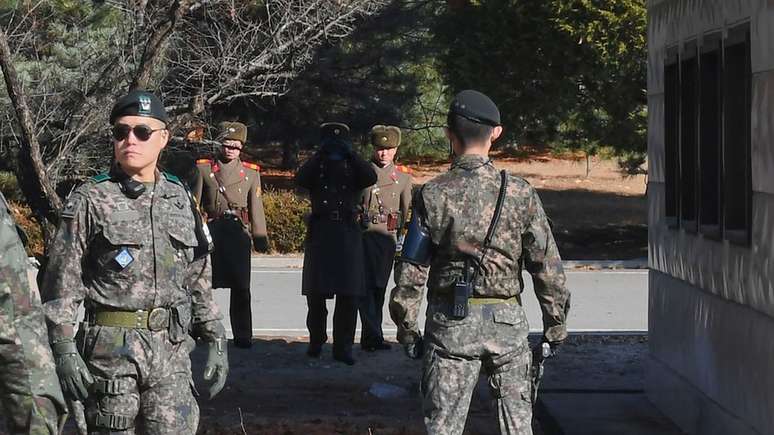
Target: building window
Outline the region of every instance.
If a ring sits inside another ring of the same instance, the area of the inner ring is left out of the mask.
[[[746,244],[750,242],[752,202],[751,173],[751,86],[750,32],[748,23],[729,30],[728,35],[724,43],[724,72],[723,87],[724,141],[722,149],[722,201],[724,238],[735,243]]]
[[[680,62],[680,151],[679,155],[680,181],[680,225],[688,231],[696,232],[697,228],[696,215],[696,192],[698,133],[698,65],[697,46],[695,41],[686,44]]]
[[[722,41],[720,33],[704,37],[699,63],[700,74],[699,153],[699,223],[701,232],[711,238],[719,238],[721,234],[720,229],[720,219],[721,155],[722,133]]]
[[[727,240],[739,244],[750,245],[752,218],[751,139],[751,117],[752,83],[749,22],[729,30],[723,39],[719,33],[705,36],[699,45],[696,40],[685,43],[681,52],[675,47],[668,47],[664,66],[665,106],[664,114],[665,144],[665,216],[668,227],[681,227],[689,232],[699,231],[707,237]]]
[[[672,227],[677,227],[678,209],[679,185],[677,181],[679,177],[679,145],[680,139],[679,135],[680,103],[678,96],[680,92],[680,79],[677,47],[673,47],[667,50],[667,56],[664,68],[665,103],[664,112],[664,117],[665,175],[665,213],[668,225]]]

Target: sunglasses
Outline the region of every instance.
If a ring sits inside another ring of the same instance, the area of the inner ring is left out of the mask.
[[[135,137],[141,141],[145,141],[149,140],[153,133],[161,130],[165,130],[165,128],[153,129],[150,126],[143,124],[136,125],[132,127],[126,124],[117,124],[112,127],[112,135],[115,141],[120,141],[126,139],[129,135],[130,131],[134,133]]]
[[[224,149],[235,150],[241,151],[242,149],[242,147],[227,145],[223,144],[222,146]]]

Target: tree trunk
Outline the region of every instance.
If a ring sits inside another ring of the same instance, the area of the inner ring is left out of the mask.
[[[5,81],[8,94],[14,108],[19,127],[19,140],[20,144],[19,163],[15,171],[22,191],[29,205],[37,216],[47,222],[41,222],[47,240],[53,225],[58,224],[58,213],[62,206],[62,202],[46,176],[46,169],[41,156],[40,146],[36,132],[33,116],[27,103],[27,98],[12,61],[11,52],[5,32],[0,29],[0,63]]]
[[[282,168],[288,170],[295,170],[298,166],[298,154],[300,147],[298,139],[293,139],[295,140],[285,142],[283,146],[282,153]]]

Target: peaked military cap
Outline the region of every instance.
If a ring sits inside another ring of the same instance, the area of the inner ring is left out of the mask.
[[[464,90],[456,95],[450,106],[449,113],[458,115],[476,123],[493,126],[497,126],[501,125],[501,119],[499,110],[493,101],[487,96],[480,92],[473,90]]]
[[[350,138],[350,129],[346,124],[334,122],[328,122],[320,125],[321,142],[324,142],[332,140],[349,142]]]
[[[140,90],[136,90],[118,99],[111,110],[109,120],[110,124],[114,124],[117,119],[124,116],[142,116],[154,118],[166,123],[168,122],[168,116],[160,99],[151,92]]]
[[[247,137],[247,127],[243,123],[237,122],[223,122],[219,124],[219,129],[218,140],[236,140],[242,142],[243,144],[246,143]]]
[[[371,131],[371,142],[374,147],[379,148],[398,148],[401,142],[401,129],[395,126],[375,125]]]

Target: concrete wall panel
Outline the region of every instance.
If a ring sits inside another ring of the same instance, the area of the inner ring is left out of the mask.
[[[664,218],[664,183],[651,182],[648,186],[649,216],[649,257],[650,267],[696,286],[722,298],[748,306],[764,314],[774,317],[774,234],[774,194],[753,192],[753,215],[752,246],[747,247],[710,239],[698,234],[688,233],[680,229],[669,229]]]
[[[669,367],[673,374],[696,388],[695,392],[672,381],[662,385],[651,375],[648,386],[649,393],[656,396],[667,394],[682,398],[683,405],[664,407],[665,411],[679,409],[682,416],[673,417],[682,427],[692,433],[709,434],[740,434],[744,433],[769,434],[774,426],[774,372],[769,368],[774,358],[774,342],[770,338],[774,330],[774,319],[741,305],[721,299],[685,282],[656,271],[650,271],[650,322],[649,341],[652,358]],[[724,432],[715,426],[721,424],[728,426]]]
[[[752,15],[751,26],[751,45],[752,67],[753,74],[774,70],[774,24],[774,2],[764,0],[759,2],[758,8],[755,14]]]
[[[664,94],[658,95],[650,95],[648,98],[648,130],[647,134],[648,140],[648,180],[656,182],[664,182],[664,169],[665,165],[664,160],[665,152],[664,137]]]
[[[774,194],[774,70],[753,75],[752,100],[752,183],[754,191],[764,192]],[[774,16],[771,21],[774,23]]]

